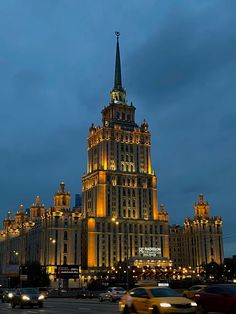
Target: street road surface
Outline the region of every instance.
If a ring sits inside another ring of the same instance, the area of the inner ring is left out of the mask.
[[[44,304],[44,308],[40,309],[36,307],[32,308],[27,307],[21,310],[18,305],[15,309],[11,308],[10,304],[6,303],[0,303],[0,314],[7,314],[11,313],[22,314],[93,314],[119,314],[118,307],[118,303],[103,302],[101,303],[96,299],[90,299],[80,300],[72,298],[73,299],[65,298],[48,298]]]
[[[64,299],[60,298],[48,298],[44,304],[44,308],[40,309],[37,307],[30,308],[26,306],[24,309],[20,309],[18,305],[15,309],[11,308],[10,304],[6,303],[0,303],[0,314],[7,314],[11,313],[22,314],[77,314],[88,314],[93,313],[100,314],[98,313],[105,314],[119,314],[118,307],[118,303],[114,303],[106,302],[100,303],[97,299],[89,300],[79,300],[72,298],[73,299],[67,298]]]

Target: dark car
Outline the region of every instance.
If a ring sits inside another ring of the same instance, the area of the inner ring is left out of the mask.
[[[4,291],[2,295],[2,303],[7,302],[11,302],[12,299],[15,293],[15,289],[8,289],[4,290]]]
[[[40,293],[38,289],[32,288],[18,288],[15,293],[11,301],[12,308],[14,308],[18,305],[22,308],[27,305],[33,307],[33,306],[37,306],[42,309],[45,297]]]
[[[81,289],[83,290],[79,290],[77,294],[77,298],[85,298],[83,299],[88,298],[93,298],[94,296],[93,292],[89,290],[87,290]]]
[[[2,297],[3,293],[6,288],[5,289],[2,287],[0,287],[0,299],[2,299]]]
[[[212,285],[205,288],[195,295],[194,299],[197,303],[198,305],[199,313],[216,312],[220,312],[230,314],[236,314],[236,285],[224,284],[219,284],[215,285]]]
[[[38,289],[40,294],[41,293],[45,298],[46,300],[48,298],[49,292],[47,287],[40,287]]]

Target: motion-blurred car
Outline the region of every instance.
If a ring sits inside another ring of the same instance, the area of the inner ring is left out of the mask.
[[[49,292],[47,287],[39,287],[38,289],[40,294],[42,294],[45,298],[46,300],[48,298]]]
[[[45,297],[35,288],[18,288],[15,293],[11,301],[11,305],[13,309],[14,308],[18,305],[22,308],[27,305],[32,306],[30,307],[37,306],[40,308],[44,307],[43,306]]]
[[[138,287],[130,291],[122,297],[119,303],[119,309],[122,314],[136,313],[143,314],[151,314],[184,313],[197,313],[197,303],[191,300],[178,295],[178,294],[175,290],[165,287]]]
[[[7,302],[11,302],[12,299],[15,293],[15,289],[8,289],[4,291],[2,295],[2,303]]]
[[[183,294],[183,298],[184,297],[192,299],[195,295],[195,294],[199,292],[206,287],[208,286],[206,285],[195,285],[186,290],[184,290]]]
[[[114,301],[120,300],[120,299],[126,292],[126,290],[124,288],[120,287],[110,287],[112,288],[108,288],[105,292],[101,293],[100,293],[98,297],[100,302],[107,300],[111,302],[116,302]]]
[[[212,285],[205,288],[199,292],[200,293],[195,294],[194,299],[198,305],[198,312],[200,313],[215,312],[234,314],[236,313],[236,285],[230,284],[218,284],[216,285]]]

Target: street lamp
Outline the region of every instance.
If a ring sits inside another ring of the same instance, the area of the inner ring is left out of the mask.
[[[60,248],[60,252],[59,267],[57,267],[58,275],[58,292],[60,296],[61,293],[62,286],[61,269],[61,246]],[[50,243],[55,244],[57,243],[56,239],[54,239],[50,237],[49,240]],[[58,265],[57,262],[57,255],[56,257],[55,264]]]
[[[126,239],[126,282],[127,290],[129,290],[129,271],[130,267],[129,262],[129,232],[128,225],[127,221],[119,221],[114,217],[112,217],[111,221],[117,226],[123,223],[127,223],[124,226],[124,232]]]
[[[13,264],[19,264],[19,252],[15,250],[11,251],[10,252],[10,260],[11,260]],[[16,261],[17,258],[18,261]],[[12,256],[13,254],[13,258]]]

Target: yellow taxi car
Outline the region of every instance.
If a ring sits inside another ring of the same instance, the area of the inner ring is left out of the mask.
[[[195,285],[191,287],[183,292],[183,296],[187,298],[191,298],[190,299],[194,298],[195,294],[199,292],[206,287],[208,286],[206,285]]]
[[[119,303],[119,309],[122,314],[128,314],[132,313],[143,314],[156,314],[193,313],[197,313],[197,303],[191,300],[178,295],[176,291],[170,288],[164,287],[156,287],[139,287],[131,290],[124,295],[121,299]]]

